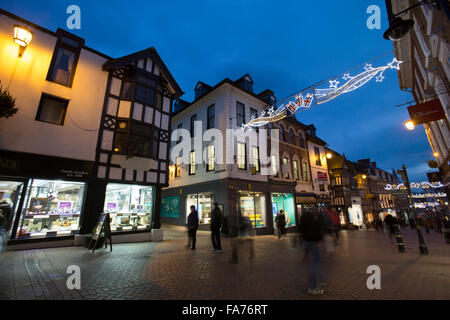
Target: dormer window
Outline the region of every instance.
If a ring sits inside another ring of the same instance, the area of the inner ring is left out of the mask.
[[[250,80],[246,77],[243,82],[243,86],[244,90],[246,90],[252,92],[253,92],[252,84],[251,80]]]

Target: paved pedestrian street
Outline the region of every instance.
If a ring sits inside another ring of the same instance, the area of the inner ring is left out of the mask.
[[[166,240],[160,243],[154,242],[113,245],[113,251],[99,249],[93,254],[83,247],[72,247],[6,252],[0,253],[0,299],[215,299],[235,300],[240,299],[450,299],[450,246],[444,242],[443,235],[432,232],[424,235],[431,255],[419,256],[417,234],[411,230],[402,230],[407,253],[399,253],[395,241],[390,241],[387,234],[370,230],[342,231],[323,296],[313,297],[307,294],[307,268],[304,262],[302,248],[292,246],[292,234],[280,241],[274,236],[258,236],[255,241],[255,260],[248,260],[246,245],[240,245],[239,263],[231,264],[231,239],[223,236],[223,253],[213,253],[208,231],[199,231],[196,251],[185,248],[186,239],[182,227],[164,227]],[[65,272],[70,264],[81,267],[81,290],[68,290],[66,283],[69,274]],[[366,284],[368,276],[367,267],[371,265],[378,265],[381,270],[381,289],[369,290]]]

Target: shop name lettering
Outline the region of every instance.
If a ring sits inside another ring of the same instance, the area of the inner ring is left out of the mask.
[[[88,175],[88,173],[83,171],[64,170],[61,170],[61,173],[65,174],[66,176],[73,177],[82,177]]]
[[[21,162],[17,161],[2,157],[0,157],[0,167],[1,167],[12,170],[19,170],[20,164],[20,163]]]

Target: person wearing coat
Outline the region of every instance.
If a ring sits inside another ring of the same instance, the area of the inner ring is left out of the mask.
[[[195,206],[192,205],[190,208],[191,212],[188,216],[187,222],[188,234],[188,243],[186,246],[188,249],[189,247],[193,250],[195,250],[196,246],[196,235],[198,227],[199,222],[198,215],[197,211],[195,210]]]
[[[281,239],[282,234],[285,234],[286,219],[283,208],[278,213],[275,220],[278,234],[278,238]]]

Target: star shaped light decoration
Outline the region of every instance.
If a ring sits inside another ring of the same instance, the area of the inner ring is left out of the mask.
[[[365,71],[369,71],[373,69],[372,65],[370,64],[366,64],[364,68]]]
[[[380,75],[376,77],[376,82],[382,82],[384,78],[381,73]]]
[[[393,61],[389,63],[388,64],[388,65],[391,69],[395,69],[399,70],[400,68],[400,64],[404,62],[403,61],[399,61],[394,57]]]
[[[330,84],[330,88],[334,88],[336,89],[338,84],[340,83],[339,81],[335,80],[329,80]]]
[[[269,108],[268,113],[270,117],[274,112],[274,107],[273,106]]]
[[[344,73],[343,80],[349,80],[353,78],[354,77],[351,77],[349,73],[346,73],[345,75]]]

